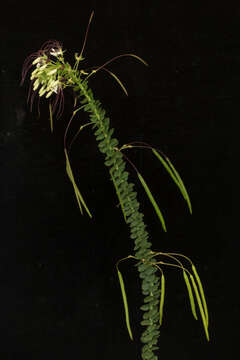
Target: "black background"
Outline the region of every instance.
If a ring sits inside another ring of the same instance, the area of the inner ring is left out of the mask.
[[[131,320],[135,341],[130,341],[126,330],[121,295],[115,268],[118,259],[133,253],[133,244],[117,204],[117,198],[90,128],[84,130],[72,148],[71,161],[80,188],[93,215],[93,220],[79,213],[71,185],[66,175],[63,148],[63,133],[72,111],[72,96],[66,93],[64,115],[55,123],[54,134],[50,133],[47,103],[41,102],[39,118],[36,103],[31,114],[26,103],[28,84],[20,87],[22,62],[29,54],[39,49],[46,40],[56,39],[62,42],[68,60],[72,61],[74,52],[80,51],[91,10],[95,11],[84,55],[83,68],[100,65],[117,54],[134,53],[148,61],[149,68],[131,58],[122,58],[109,65],[109,69],[118,75],[127,88],[130,96],[125,96],[116,82],[106,72],[100,72],[88,83],[107,112],[121,144],[133,141],[145,141],[161,149],[172,160],[182,177],[192,199],[193,215],[189,214],[185,203],[174,184],[156,160],[145,150],[127,150],[127,154],[148,182],[165,216],[168,232],[164,233],[146,197],[138,183],[139,197],[155,250],[179,252],[189,256],[197,266],[205,288],[210,314],[210,344],[206,341],[200,319],[197,323],[191,316],[184,283],[178,271],[166,268],[166,299],[163,325],[161,329],[159,359],[213,359],[234,355],[238,349],[239,322],[238,271],[239,234],[238,230],[239,214],[239,109],[240,55],[239,24],[240,6],[199,4],[175,1],[162,2],[151,0],[145,3],[121,1],[52,3],[37,2],[29,4],[9,1],[2,12],[0,43],[1,78],[0,89],[0,185],[1,229],[0,270],[0,353],[2,359],[16,359],[22,356],[37,359],[99,358],[104,359],[140,359],[141,314],[139,308],[142,301],[140,285],[136,269],[130,261],[120,265],[127,289]],[[75,121],[80,124],[87,116],[80,112]],[[129,168],[132,182],[137,179],[134,170]]]

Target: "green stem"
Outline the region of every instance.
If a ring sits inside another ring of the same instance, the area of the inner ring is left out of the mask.
[[[142,324],[145,328],[140,339],[144,345],[142,348],[142,360],[156,360],[157,356],[153,352],[158,349],[157,343],[159,336],[159,308],[160,286],[160,280],[156,273],[157,269],[150,264],[151,254],[151,243],[149,240],[149,235],[146,230],[146,226],[143,220],[143,215],[139,210],[139,203],[137,200],[137,193],[133,191],[134,185],[128,181],[129,174],[125,170],[126,162],[120,151],[117,151],[118,140],[112,137],[113,130],[109,126],[109,118],[105,117],[105,112],[102,108],[100,102],[94,99],[92,92],[87,85],[87,81],[81,82],[76,78],[76,91],[78,88],[80,101],[83,106],[84,111],[88,112],[92,124],[100,152],[105,155],[105,165],[109,168],[111,174],[118,189],[118,196],[120,196],[123,211],[126,221],[130,228],[130,238],[134,239],[135,245],[134,249],[136,259],[141,260],[138,265],[138,269],[142,284],[141,285],[144,298],[144,311]]]

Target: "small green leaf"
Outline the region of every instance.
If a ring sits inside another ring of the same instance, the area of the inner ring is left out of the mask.
[[[69,178],[73,186],[75,194],[79,207],[81,214],[83,214],[82,208],[82,204],[83,205],[85,209],[89,216],[89,217],[93,217],[92,216],[81,194],[78,188],[74,179],[68,156],[67,151],[65,148],[64,151],[66,159],[66,171]]]
[[[126,324],[130,338],[133,340],[133,337],[130,325],[129,317],[128,306],[126,293],[123,279],[121,274],[118,268],[117,267],[117,271],[120,284],[124,306],[125,314]]]
[[[150,334],[143,336],[145,335],[141,336],[141,342],[144,343],[149,343],[153,338],[153,336],[151,332]]]
[[[144,189],[156,212],[156,213],[158,216],[162,225],[163,229],[166,233],[166,230],[167,232],[165,222],[162,214],[150,190],[145,181],[139,172],[137,172],[138,177],[140,181],[143,186]]]
[[[197,317],[195,305],[194,299],[191,286],[189,280],[188,276],[186,272],[186,271],[183,270],[183,274],[185,282],[185,283],[187,287],[189,298],[191,308],[192,312],[193,315],[196,320],[198,319]]]
[[[161,279],[161,286],[160,301],[159,310],[160,318],[159,323],[160,321],[160,325],[162,325],[163,311],[164,302],[165,294],[165,278],[163,273],[162,272]]]
[[[144,326],[148,326],[152,324],[152,321],[150,320],[144,320],[139,323]]]
[[[101,133],[96,137],[97,142],[98,141],[105,139],[105,134]]]
[[[109,173],[110,171],[111,178],[113,182],[116,192],[116,193],[118,197],[121,208],[123,213],[124,218],[125,222],[127,217],[125,210],[124,211],[124,207],[123,203],[122,198],[119,191],[118,185],[117,185],[115,180],[112,174],[112,172],[110,169]]]
[[[114,148],[115,147],[118,145],[118,140],[115,138],[114,138],[110,140],[110,146]]]

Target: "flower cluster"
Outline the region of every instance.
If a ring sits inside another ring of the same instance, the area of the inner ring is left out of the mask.
[[[53,93],[57,94],[59,89],[61,88],[61,82],[58,77],[57,68],[56,64],[54,64],[48,60],[47,55],[42,55],[44,56],[37,57],[31,64],[36,65],[36,69],[31,73],[31,81],[32,79],[34,81],[33,86],[33,90],[36,91],[37,89],[40,97],[44,95],[45,93],[46,98],[49,98]]]
[[[22,85],[29,70],[34,67],[30,77],[31,81],[29,92],[28,101],[30,98],[31,108],[36,94],[37,92],[40,97],[45,96],[45,98],[48,98],[55,94],[56,96],[53,106],[53,113],[58,105],[58,114],[62,114],[64,98],[63,97],[64,79],[61,74],[60,70],[64,67],[63,51],[61,46],[59,42],[55,41],[49,41],[43,45],[40,50],[30,55],[25,61],[23,66],[22,75],[22,79],[21,83]]]

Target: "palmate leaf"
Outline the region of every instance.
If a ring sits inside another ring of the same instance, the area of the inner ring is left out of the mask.
[[[138,177],[146,193],[154,208],[158,217],[159,217],[161,223],[164,231],[167,232],[165,222],[162,214],[151,192],[145,181],[139,172],[137,172]]]
[[[74,179],[74,178],[70,164],[66,148],[64,148],[64,151],[66,159],[66,171],[69,178],[73,186],[75,194],[79,207],[81,214],[83,214],[82,206],[83,206],[91,219],[92,216],[81,194],[78,188]]]
[[[161,162],[172,178],[173,180],[179,188],[181,193],[186,201],[189,208],[190,213],[192,214],[192,208],[190,199],[182,180],[179,174],[172,164],[168,158],[164,159],[156,150],[152,148],[152,150],[155,155]]]

